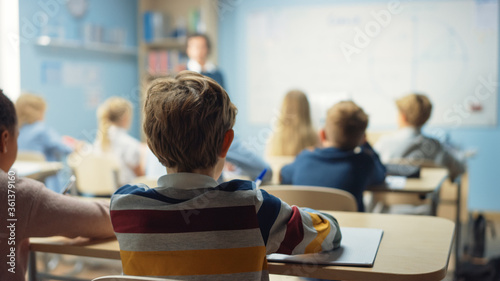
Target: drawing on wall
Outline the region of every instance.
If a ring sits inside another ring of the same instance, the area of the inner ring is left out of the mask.
[[[317,127],[322,125],[321,118],[329,107],[339,100],[349,98],[360,104],[369,114],[372,127],[385,127],[395,125],[397,111],[394,104],[396,98],[410,92],[420,92],[429,95],[434,105],[434,110],[430,121],[433,125],[450,127],[469,126],[494,126],[497,120],[498,34],[498,1],[486,1],[462,0],[458,1],[436,1],[387,3],[373,4],[344,4],[307,7],[267,8],[249,13],[246,20],[247,58],[247,98],[250,114],[249,119],[252,124],[264,124],[268,122],[274,109],[279,107],[283,96],[289,89],[300,88],[308,94],[313,108],[313,117]]]

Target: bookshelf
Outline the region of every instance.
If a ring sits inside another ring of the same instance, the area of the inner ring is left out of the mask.
[[[210,60],[217,64],[217,0],[140,0],[138,18],[139,26],[138,30],[139,46],[138,54],[139,78],[142,84],[148,77],[155,76],[170,75],[182,69],[187,61],[185,54],[185,47],[186,35],[194,32],[206,33],[212,41],[212,50]]]
[[[210,60],[217,65],[218,7],[218,0],[139,0],[138,19],[138,36],[139,44],[137,57],[138,61],[138,66],[139,84],[141,88],[141,102],[140,107],[143,108],[145,88],[152,77],[157,76],[173,74],[173,72],[165,73],[158,71],[158,73],[151,73],[149,68],[150,60],[150,56],[153,51],[159,54],[158,60],[164,59],[166,53],[185,55],[185,37],[181,36],[172,36],[176,28],[185,21],[186,29],[190,29],[188,21],[192,20],[190,17],[196,12],[198,16],[200,29],[198,32],[207,34],[211,41],[211,49]],[[144,15],[149,12],[163,14],[164,30],[160,32],[162,36],[154,36],[149,40],[145,40],[145,22]],[[186,35],[194,30],[186,30]],[[143,141],[145,139],[144,134],[141,133]],[[179,63],[185,62],[180,59]]]
[[[35,45],[43,47],[57,48],[69,50],[73,50],[81,53],[81,51],[94,52],[119,55],[130,56],[137,56],[137,50],[135,47],[131,47],[113,44],[105,43],[83,43],[78,40],[73,40],[53,38],[46,36],[41,36],[37,38]]]

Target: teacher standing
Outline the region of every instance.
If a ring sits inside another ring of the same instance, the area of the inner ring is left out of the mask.
[[[187,39],[187,44],[186,53],[189,59],[187,65],[187,70],[196,72],[213,79],[224,88],[224,82],[222,74],[213,63],[209,62],[208,59],[211,49],[210,39],[206,35],[197,33],[189,36]],[[272,171],[270,165],[266,162],[237,137],[235,137],[226,155],[226,161],[230,163],[241,170],[241,174],[254,180],[264,169],[268,170],[263,179],[263,182],[269,182],[272,178]],[[227,170],[225,170],[218,182],[223,182],[223,177]]]
[[[187,70],[193,71],[201,74],[208,77],[212,78],[224,88],[224,80],[222,74],[215,65],[207,60],[209,55],[211,51],[211,44],[209,38],[204,34],[197,33],[192,35],[188,36],[187,40],[187,44],[186,53],[189,59],[187,65]]]

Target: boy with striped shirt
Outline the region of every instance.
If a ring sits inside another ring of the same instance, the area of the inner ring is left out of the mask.
[[[158,187],[152,188],[142,185],[126,185],[116,191],[111,200],[111,216],[114,229],[119,242],[124,273],[128,275],[158,276],[186,280],[268,280],[266,253],[300,254],[331,250],[340,246],[341,235],[337,221],[332,216],[309,209],[303,209],[289,205],[255,186],[254,182],[237,180],[220,184],[216,181],[221,173],[226,155],[234,136],[233,127],[237,110],[230,100],[225,90],[212,79],[190,71],[183,71],[174,78],[164,78],[153,81],[147,92],[144,127],[148,145],[163,165],[167,166],[167,174],[158,179]]]

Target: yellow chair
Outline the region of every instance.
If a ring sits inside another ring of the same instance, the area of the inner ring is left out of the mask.
[[[93,154],[82,155],[78,154],[72,154],[69,158],[68,163],[76,177],[76,185],[79,193],[85,196],[111,196],[118,187],[118,175],[119,165],[110,157],[101,155]]]
[[[173,280],[175,279],[170,279],[151,277],[131,276],[114,275],[110,276],[105,276],[96,278],[91,281],[160,281]]]
[[[307,186],[277,185],[272,186],[263,186],[262,189],[291,205],[295,205],[301,207],[309,207],[317,210],[338,211],[349,211],[354,212],[358,211],[356,200],[353,195],[346,191],[334,188],[325,187]]]

